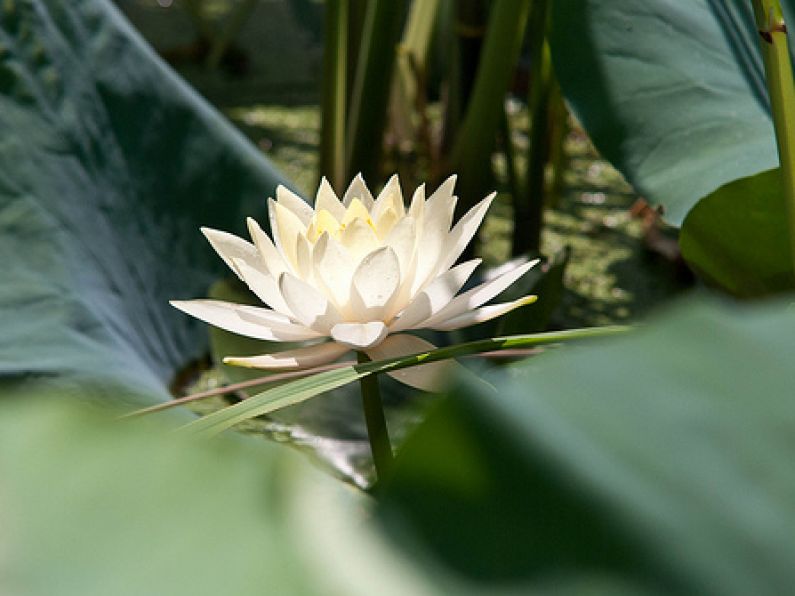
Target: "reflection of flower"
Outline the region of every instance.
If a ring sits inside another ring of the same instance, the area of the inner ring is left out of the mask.
[[[456,295],[480,262],[478,258],[452,267],[475,233],[495,195],[483,199],[451,228],[456,199],[453,195],[454,177],[450,178],[426,200],[423,185],[414,194],[409,209],[405,207],[397,176],[393,176],[375,201],[360,175],[355,178],[340,201],[326,180],[322,180],[313,209],[285,187],[277,187],[277,200],[268,199],[273,242],[252,218],[247,221],[254,244],[227,233],[206,228],[202,230],[222,259],[270,309],[211,300],[173,301],[175,307],[206,322],[234,333],[265,340],[286,342],[327,338],[333,340],[262,356],[225,358],[225,363],[258,368],[306,368],[330,362],[352,349],[363,351],[374,360],[433,349],[429,343],[404,331],[423,328],[452,330],[492,319],[536,299],[533,295],[499,305],[481,306],[512,284],[536,263],[523,263],[478,286]],[[435,363],[394,372],[395,378],[422,389],[434,389],[445,364]]]

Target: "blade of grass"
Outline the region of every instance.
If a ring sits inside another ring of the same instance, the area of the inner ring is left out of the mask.
[[[182,427],[186,432],[211,436],[222,432],[243,421],[299,403],[320,394],[367,376],[471,354],[508,349],[514,349],[573,340],[607,336],[625,332],[630,327],[622,326],[578,329],[529,335],[508,336],[475,341],[392,359],[358,364],[305,377],[265,391],[243,401],[208,415]]]

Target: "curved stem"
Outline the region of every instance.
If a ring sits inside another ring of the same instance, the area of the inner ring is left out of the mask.
[[[378,481],[383,480],[390,471],[393,461],[393,454],[378,384],[378,379],[376,375],[370,375],[360,379],[363,407],[371,450],[377,474]],[[363,363],[370,362],[369,357],[363,352],[357,352],[358,362]]]

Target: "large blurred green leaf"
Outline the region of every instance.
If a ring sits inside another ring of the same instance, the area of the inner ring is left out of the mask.
[[[202,296],[222,265],[197,230],[201,224],[239,232],[244,224],[244,215],[264,212],[264,199],[282,179],[252,146],[157,58],[108,0],[72,2],[33,0],[5,2],[0,6],[0,257],[3,271],[0,292],[0,382],[6,391],[46,387],[124,397],[140,403],[166,397],[165,385],[177,367],[206,350],[206,327],[171,309],[166,300]]]
[[[0,403],[0,553],[0,594],[24,596],[172,596],[292,594],[357,595],[436,594],[370,526],[370,502],[365,496],[313,469],[295,453],[278,446],[235,436],[208,442],[189,441],[152,424],[114,422],[105,415],[71,403],[33,400],[13,400]]]
[[[776,169],[729,183],[703,199],[689,213],[682,225],[680,243],[683,257],[702,277],[737,296],[752,297],[795,288],[795,273],[792,269],[792,259],[788,236],[785,198],[780,170]]]
[[[637,593],[744,594],[786,594],[795,581],[795,481],[793,429],[795,425],[795,370],[792,366],[795,331],[795,311],[788,301],[741,308],[712,300],[688,302],[636,334],[549,353],[485,378],[497,388],[493,393],[466,384],[445,401],[404,447],[392,482],[382,494],[381,513],[386,524],[406,550],[435,569],[446,569],[453,581],[484,589],[495,584],[519,592],[595,594]]]
[[[558,0],[553,3],[552,45],[555,68],[568,102],[601,151],[641,193],[665,206],[667,219],[677,226],[697,200],[726,183],[779,165],[751,2],[709,0],[665,1],[621,0]],[[785,0],[785,8],[790,9],[795,3]]]

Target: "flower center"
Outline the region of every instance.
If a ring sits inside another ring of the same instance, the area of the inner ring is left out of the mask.
[[[316,212],[307,230],[306,237],[311,243],[315,244],[323,233],[327,233],[334,238],[339,240],[342,233],[345,229],[355,221],[359,220],[365,223],[374,231],[376,231],[376,227],[367,208],[358,198],[354,198],[351,202],[346,211],[341,222],[336,219],[328,210],[322,209]]]

